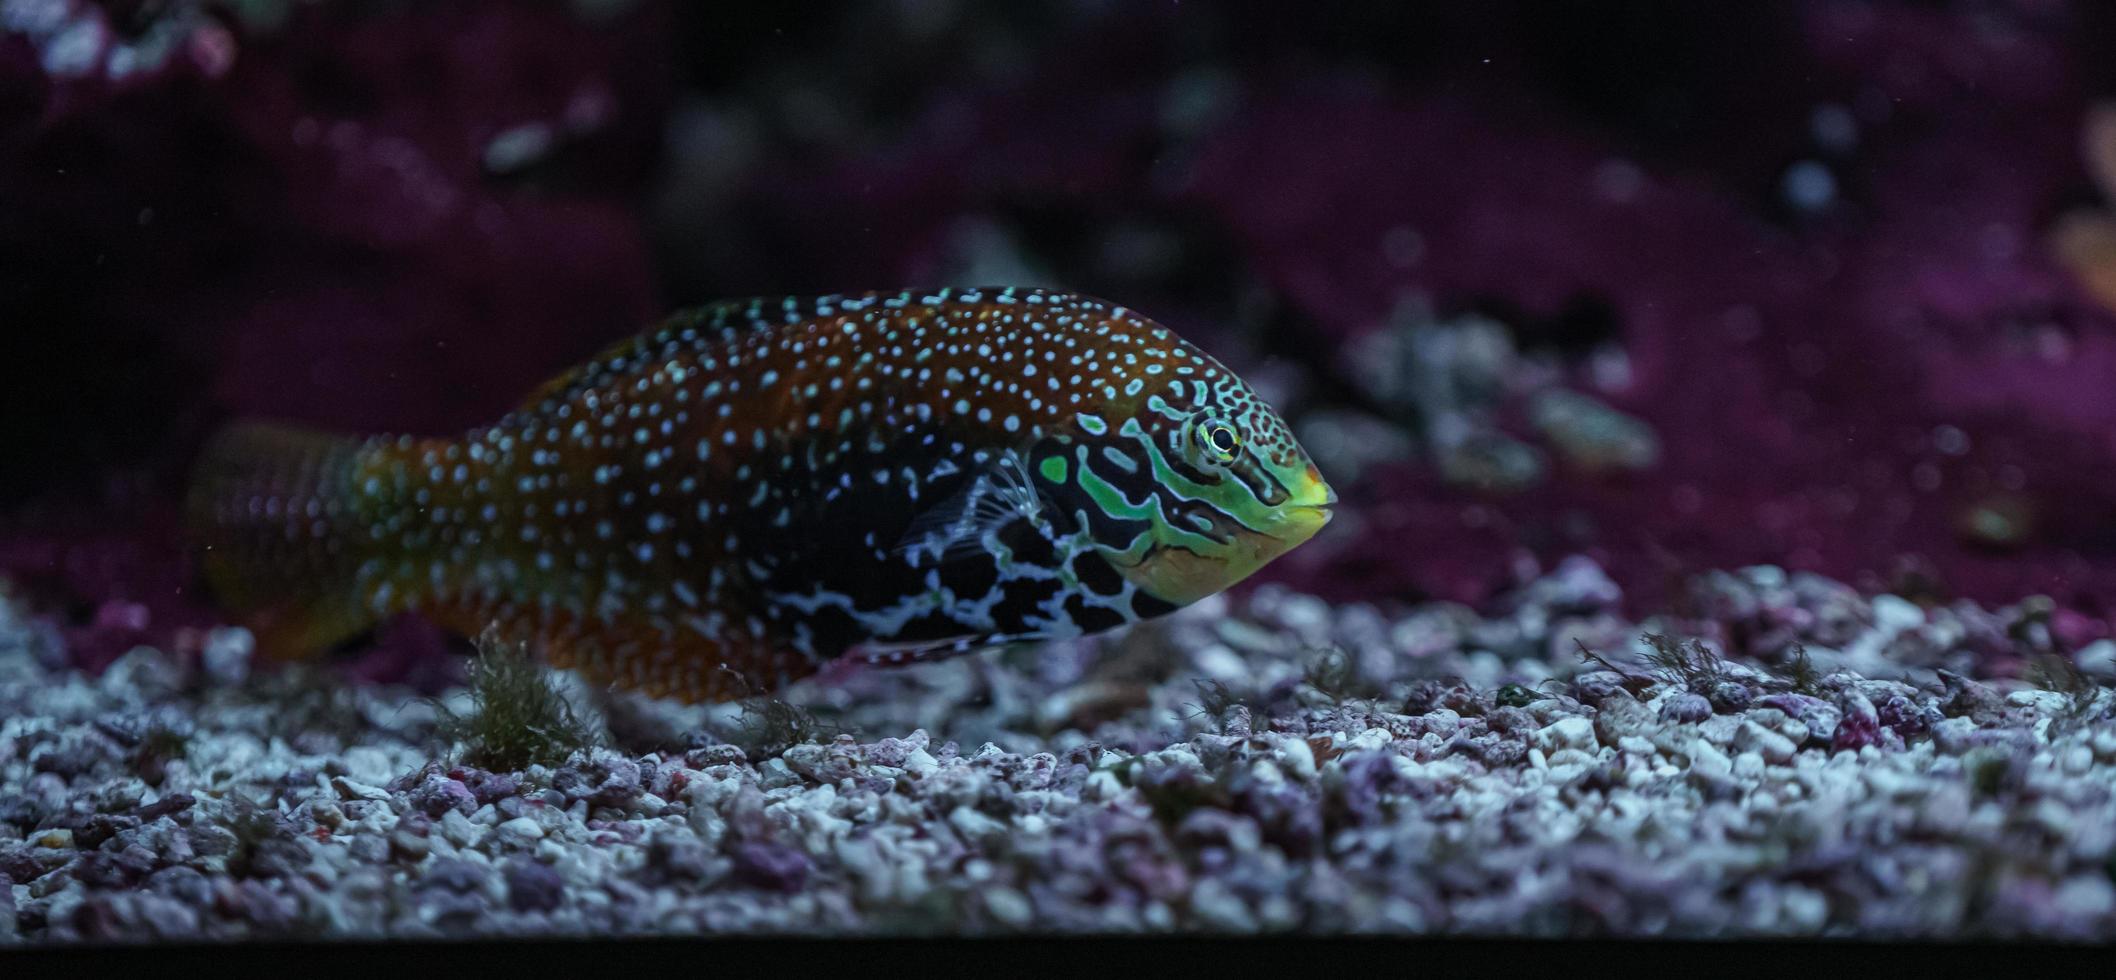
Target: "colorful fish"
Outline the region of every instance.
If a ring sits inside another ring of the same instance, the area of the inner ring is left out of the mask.
[[[550,383],[500,422],[454,438],[345,438],[270,424],[242,422],[219,435],[202,458],[190,505],[210,584],[249,624],[267,655],[308,656],[406,610],[469,636],[490,628],[598,681],[692,702],[726,700],[775,690],[844,654],[883,664],[945,656],[997,644],[1091,634],[1163,614],[1234,584],[1323,527],[1337,498],[1275,412],[1216,360],[1133,311],[1081,296],[1021,288],[736,301],[680,314]]]

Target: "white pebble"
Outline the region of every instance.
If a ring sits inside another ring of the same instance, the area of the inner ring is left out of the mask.
[[[1794,743],[1782,735],[1752,721],[1743,723],[1736,736],[1735,742],[1739,747],[1757,754],[1764,760],[1772,764],[1782,765],[1791,760],[1796,750]]]
[[[1311,779],[1317,774],[1317,768],[1311,747],[1301,738],[1289,736],[1280,741],[1279,750],[1282,762],[1288,772],[1302,779]]]
[[[1924,610],[1914,603],[1895,595],[1885,593],[1875,597],[1872,606],[1876,628],[1888,633],[1896,633],[1925,624],[1926,618]]]
[[[1570,748],[1591,751],[1597,744],[1593,723],[1584,717],[1573,716],[1562,719],[1537,731],[1534,736],[1534,745],[1547,753],[1560,748]]]
[[[2116,681],[2116,640],[2102,639],[2093,642],[2080,649],[2075,655],[2075,663],[2081,672],[2095,679],[2105,682]]]
[[[1343,747],[1346,751],[1356,750],[1377,751],[1386,747],[1392,740],[1392,736],[1386,729],[1375,727],[1366,730],[1346,743]]]
[[[1731,773],[1732,764],[1728,757],[1702,738],[1691,740],[1686,753],[1690,759],[1690,769],[1707,775],[1724,778]]]

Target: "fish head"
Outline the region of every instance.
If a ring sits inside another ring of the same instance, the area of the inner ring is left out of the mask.
[[[1179,349],[1150,374],[1143,369],[1121,394],[1079,413],[1055,449],[1041,451],[1039,471],[1042,493],[1085,527],[1094,547],[1138,590],[1178,607],[1238,584],[1277,557],[1312,538],[1329,520],[1338,497],[1279,415],[1234,374],[1197,349],[1176,340]]]

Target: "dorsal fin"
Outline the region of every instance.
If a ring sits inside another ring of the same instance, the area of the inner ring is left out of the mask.
[[[653,334],[645,334],[627,338],[600,351],[591,359],[551,378],[533,390],[515,408],[516,413],[531,413],[548,402],[562,399],[574,392],[600,383],[611,375],[610,365],[614,362],[625,363],[642,351]]]
[[[994,297],[1011,297],[1015,290],[998,287],[970,289],[943,288],[929,291],[877,292],[860,295],[759,296],[715,302],[672,313],[653,329],[611,344],[592,359],[544,383],[519,405],[517,413],[531,413],[548,402],[599,384],[637,364],[640,357],[679,350],[683,345],[709,339],[726,341],[757,331],[781,329],[791,323],[876,306],[902,306],[913,302],[941,306],[985,302]]]
[[[786,298],[755,297],[713,303],[673,313],[651,329],[610,344],[592,358],[538,386],[515,410],[519,413],[531,413],[550,402],[607,382],[611,378],[637,367],[643,358],[671,354],[698,342],[727,341],[754,331],[780,328],[785,325]],[[812,308],[816,300],[796,299],[797,308]]]

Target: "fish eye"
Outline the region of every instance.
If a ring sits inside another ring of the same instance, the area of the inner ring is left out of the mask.
[[[1218,418],[1207,418],[1197,424],[1198,441],[1207,456],[1218,463],[1225,464],[1233,462],[1240,445],[1239,434],[1233,426]]]

